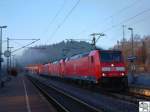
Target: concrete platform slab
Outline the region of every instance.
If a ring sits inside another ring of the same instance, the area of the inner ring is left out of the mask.
[[[25,76],[21,75],[15,78],[12,78],[12,80],[6,84],[4,88],[0,88],[0,112],[56,112],[55,108],[44,98],[36,88]]]

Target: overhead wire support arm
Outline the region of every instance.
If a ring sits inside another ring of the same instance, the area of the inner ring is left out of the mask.
[[[96,39],[96,43],[97,43],[99,39],[103,36],[105,36],[107,35],[103,33],[99,33],[99,37]]]
[[[22,49],[25,48],[30,45],[40,40],[41,39],[34,39],[34,41],[30,43],[19,48],[14,50],[15,51],[10,52],[13,53]]]
[[[11,39],[8,40],[41,40],[39,39],[20,39],[11,38]]]
[[[96,48],[96,44],[99,39],[101,36],[105,36],[105,34],[103,33],[93,33],[89,35],[92,36],[93,40],[92,38],[92,44],[94,47],[95,48]],[[97,40],[96,37],[96,36],[98,36]]]

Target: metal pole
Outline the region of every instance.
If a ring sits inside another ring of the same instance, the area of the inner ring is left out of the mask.
[[[15,55],[12,55],[12,67],[15,68]]]
[[[134,41],[133,32],[133,28],[131,31],[132,43],[131,42],[132,46],[132,56],[134,56]],[[135,69],[134,60],[132,63],[132,71],[133,79],[133,83],[136,82],[136,78],[134,73]]]
[[[96,39],[94,34],[93,36],[93,43],[95,49],[96,47]]]
[[[123,37],[122,46],[122,50],[124,48],[124,44],[125,36],[125,29],[126,25],[121,26],[123,27]]]
[[[9,57],[7,57],[7,74],[9,71]],[[7,38],[7,51],[9,51],[9,38]]]
[[[10,71],[11,69],[11,54],[10,56]]]
[[[133,58],[134,55],[134,41],[133,32],[133,28],[129,28],[127,29],[131,31],[131,54]],[[132,60],[131,63],[131,72],[133,79],[132,83],[134,83],[136,81],[136,77],[134,75],[135,65],[134,64],[134,60]]]
[[[14,62],[13,65],[15,69],[15,56],[14,54],[13,61]]]
[[[134,42],[133,32],[133,28],[129,28],[127,29],[131,31],[131,55],[134,56],[134,45],[132,44],[134,44],[133,40]]]
[[[117,45],[119,51],[120,46],[119,45],[119,40],[117,40]]]
[[[12,56],[10,54],[10,70],[12,67],[12,59],[11,61]]]
[[[0,38],[0,78],[2,74],[2,60],[3,62],[2,55],[2,30],[3,28],[7,28],[7,26],[0,26],[0,33],[1,31]]]
[[[15,55],[12,55],[12,67],[15,68]]]
[[[132,28],[131,32],[132,44],[131,42],[132,46],[132,56],[134,56],[134,44],[133,46],[134,42],[132,41],[134,41],[133,37],[134,39],[133,34],[133,30]]]
[[[11,58],[12,51],[11,53],[11,48],[12,48],[14,47],[9,47],[10,51],[10,55],[9,60],[10,58],[10,64],[9,62],[10,66],[9,64],[10,70],[11,70],[12,65],[11,67],[12,63]]]
[[[0,78],[2,74],[2,27],[0,27],[0,33],[1,31],[0,40]]]

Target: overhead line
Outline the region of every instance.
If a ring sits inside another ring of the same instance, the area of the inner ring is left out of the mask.
[[[76,3],[71,9],[62,21],[56,28],[52,33],[50,36],[52,38],[61,27],[65,22],[68,18],[78,5],[80,2],[80,0],[78,0]]]
[[[111,29],[116,27],[124,23],[134,19],[139,16],[145,13],[150,11],[150,7],[149,9],[144,10],[131,17],[128,18],[115,25],[111,26],[113,27],[108,28],[102,32],[107,32],[108,30],[112,30]]]
[[[149,21],[149,18],[143,18],[143,19],[136,21],[135,20],[133,24],[133,21],[130,25],[134,24],[134,25],[138,24],[142,22],[146,22],[143,20],[147,19],[146,20],[148,19]],[[122,35],[122,33],[116,36],[117,37],[118,37]]]
[[[148,20],[149,20],[148,16],[147,18],[143,18],[137,21],[132,22],[131,24],[135,24],[134,25],[138,24],[142,22],[146,22],[148,18]]]
[[[112,18],[112,17],[121,13],[125,11],[125,10],[130,8],[137,3],[143,0],[135,0],[134,2],[127,6],[126,6],[123,8],[117,11],[117,12],[106,18],[105,17],[105,21]]]
[[[67,0],[64,0],[63,4],[62,5],[56,13],[54,17],[52,18],[47,27],[45,31],[44,32],[44,33],[49,31],[48,30],[48,29],[53,23],[56,19],[63,9],[65,5],[66,1]]]
[[[10,52],[13,53],[22,49],[36,42],[40,40],[41,39],[38,39],[30,43],[19,48],[14,50],[15,51]]]
[[[108,20],[115,16],[115,15],[119,15],[120,13],[125,11],[125,10],[130,8],[134,5],[143,0],[135,0],[134,2],[127,6],[126,6],[123,8],[119,10],[115,13],[110,16],[106,17],[103,22],[103,23]],[[86,32],[86,29],[84,30],[80,33],[77,34],[80,35],[82,33]]]

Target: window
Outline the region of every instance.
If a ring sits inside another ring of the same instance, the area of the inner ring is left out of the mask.
[[[80,54],[76,55],[75,55],[71,57],[70,56],[70,60],[74,60],[80,58]]]
[[[108,52],[104,51],[100,51],[100,58],[102,62],[118,62],[122,61],[122,56],[120,51],[112,51]]]

